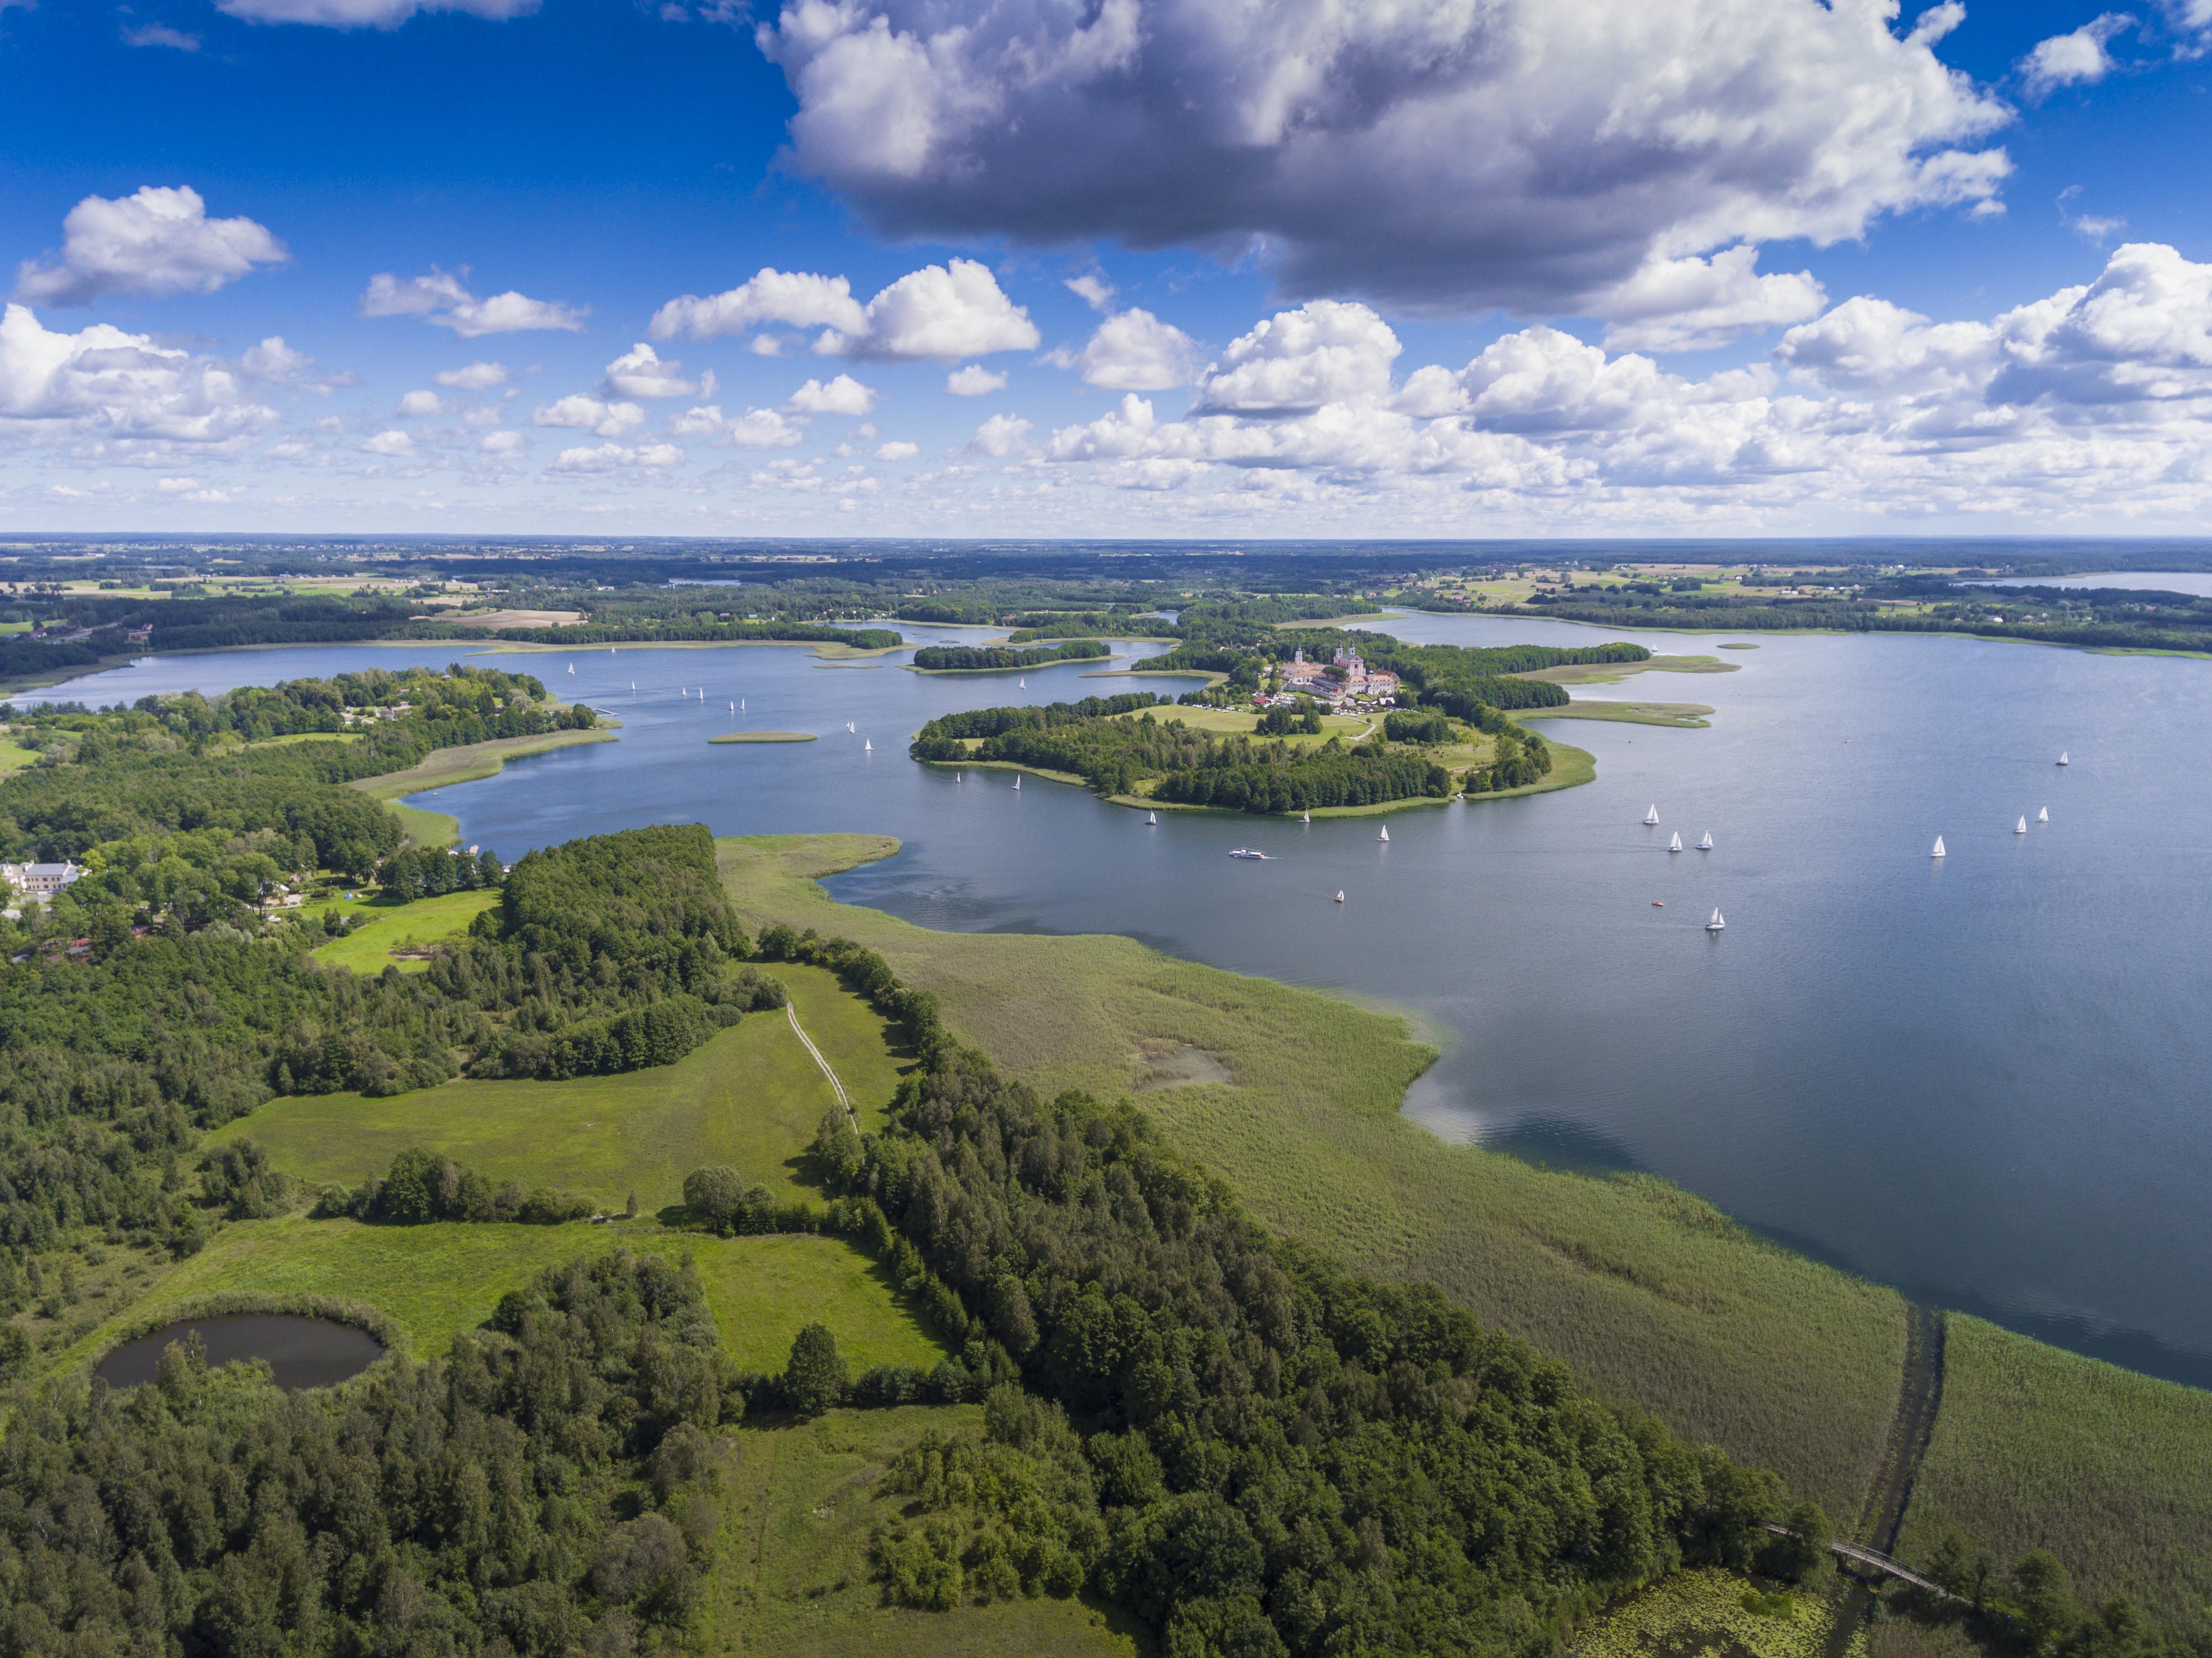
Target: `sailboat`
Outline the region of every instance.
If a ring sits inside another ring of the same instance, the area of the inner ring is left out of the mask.
[[[1705,930],[1711,932],[1717,932],[1724,929],[1725,923],[1721,911],[1717,907],[1713,911],[1711,918],[1705,925]]]
[[[1660,821],[1655,802],[1649,808],[1643,820],[1647,826],[1656,826]]]
[[[2023,814],[2019,819],[2015,829],[2015,835],[2025,835],[2027,831],[2027,820]]]
[[[1932,858],[1940,859],[1947,855],[1943,837],[1939,835],[1935,842],[1931,853]]]
[[[2063,751],[2056,763],[2060,766],[2068,766],[2070,762],[2067,751]]]
[[[872,752],[872,741],[864,738],[864,752]]]
[[[1303,811],[1301,820],[1302,823],[1310,823],[1310,810]]]
[[[1018,689],[1026,690],[1026,681],[1024,677],[1018,680]]]
[[[744,699],[741,698],[738,701],[738,708],[740,712],[744,711]]]
[[[636,689],[636,684],[635,681],[631,681],[629,689],[634,693]]]
[[[1148,811],[1146,822],[1147,826],[1158,826],[1158,821],[1156,811]]]
[[[733,701],[730,705],[731,711],[737,711],[737,705]]]
[[[1714,849],[1714,844],[1711,831],[1706,831],[1698,846],[1697,849],[1702,852],[1708,852]]]
[[[2041,809],[2039,813],[2037,822],[2046,824],[2050,820],[2047,806]]]
[[[572,662],[568,665],[567,671],[568,675],[573,677],[575,671],[574,664]]]
[[[1673,834],[1668,850],[1671,853],[1677,853],[1684,849],[1679,832]]]
[[[959,773],[956,773],[956,784],[964,783],[964,774]]]
[[[1340,889],[1335,895],[1334,902],[1341,905],[1346,902],[1345,892]]]
[[[1378,835],[1378,840],[1382,842],[1388,842],[1390,839],[1386,824],[1381,829]]]
[[[1022,786],[1021,777],[1018,774],[1013,781],[1012,788],[1018,793]]]

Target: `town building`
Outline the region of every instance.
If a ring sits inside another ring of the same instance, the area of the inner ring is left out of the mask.
[[[71,860],[57,863],[0,863],[0,878],[25,896],[43,902],[78,879],[84,872]]]

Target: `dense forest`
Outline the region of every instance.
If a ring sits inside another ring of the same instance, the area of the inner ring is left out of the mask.
[[[21,1658],[198,1653],[234,1658],[359,1658],[367,1654],[614,1658],[673,1643],[697,1603],[718,1525],[708,1434],[744,1410],[696,1276],[655,1257],[613,1254],[552,1271],[503,1300],[490,1323],[426,1365],[392,1357],[337,1394],[286,1396],[247,1367],[209,1371],[196,1339],[163,1354],[157,1383],[118,1393],[79,1382],[20,1396],[0,1451],[0,1592],[9,1652]]]
[[[1105,645],[1096,639],[1076,639],[1058,645],[1031,649],[1015,649],[1000,647],[923,647],[915,651],[912,665],[930,671],[1005,671],[1039,667],[1057,662],[1104,659],[1109,655]]]

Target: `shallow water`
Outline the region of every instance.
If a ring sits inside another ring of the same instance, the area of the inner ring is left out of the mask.
[[[155,1382],[161,1353],[171,1345],[197,1333],[204,1343],[210,1368],[253,1358],[267,1361],[276,1385],[291,1392],[332,1385],[362,1373],[384,1354],[382,1344],[360,1328],[331,1320],[289,1315],[231,1315],[179,1321],[151,1333],[119,1345],[102,1358],[94,1373],[112,1388],[121,1388]]]
[[[508,859],[532,847],[639,823],[704,821],[718,834],[854,829],[901,835],[901,856],[830,882],[835,895],[949,929],[1127,932],[1194,960],[1392,1000],[1453,1035],[1451,1051],[1414,1089],[1407,1109],[1437,1132],[1565,1166],[1647,1169],[1705,1194],[1748,1224],[1829,1261],[2076,1349],[2199,1384],[2212,1383],[2211,1023],[2203,1016],[2212,884],[2212,663],[1939,637],[1755,635],[1729,674],[1646,674],[1576,695],[1713,704],[1711,730],[1553,721],[1546,733],[1597,755],[1598,781],[1555,794],[1396,814],[1386,847],[1372,818],[1297,823],[1167,813],[1158,829],[1074,788],[915,767],[903,756],[910,732],[947,708],[1176,686],[1173,680],[1097,678],[1097,664],[993,677],[923,677],[883,657],[841,666],[792,648],[550,653],[483,658],[617,713],[622,740],[528,758],[498,778],[415,796]],[[271,651],[149,661],[52,692],[102,703],[162,690],[454,658],[453,646]],[[1383,624],[1409,640],[1589,644],[1617,635],[1554,622],[1427,616]],[[708,746],[709,735],[742,728],[818,732],[813,744]],[[1725,635],[1643,635],[1660,652],[1707,652]],[[1662,850],[1674,830],[1716,837],[1711,854]],[[1265,865],[1226,859],[1238,844],[1269,851]],[[975,636],[907,627],[915,643]],[[1717,938],[1701,926],[1717,904],[1729,925]]]

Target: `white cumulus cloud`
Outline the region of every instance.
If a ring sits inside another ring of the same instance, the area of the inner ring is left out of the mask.
[[[550,469],[554,473],[587,474],[635,470],[661,471],[682,463],[684,452],[674,444],[658,443],[629,446],[608,442],[594,447],[575,447],[562,450]]]
[[[969,364],[953,371],[947,375],[946,390],[950,394],[960,397],[973,397],[988,395],[1005,388],[1008,382],[1008,376],[1001,372],[990,370],[979,364]]]
[[[863,417],[872,412],[878,392],[846,374],[840,374],[825,384],[817,379],[809,379],[793,394],[785,405],[786,411],[802,416],[830,415]]]
[[[200,37],[158,22],[125,27],[120,37],[126,45],[142,47],[163,47],[191,52],[198,52],[202,44]]]
[[[713,296],[685,295],[663,304],[648,329],[654,338],[705,337],[750,331],[768,324],[822,330],[813,346],[817,353],[867,358],[951,358],[1033,349],[1040,338],[1025,310],[1011,303],[988,268],[973,260],[955,258],[908,273],[882,289],[864,307],[853,298],[848,278],[763,269],[739,287]],[[781,343],[771,342],[763,355],[777,355]]]
[[[751,408],[735,416],[726,416],[718,405],[705,405],[685,411],[671,421],[671,429],[678,435],[707,436],[728,446],[741,448],[791,447],[803,440],[803,428],[778,410]]]
[[[82,305],[112,293],[158,296],[178,293],[210,293],[261,265],[283,263],[289,256],[282,243],[266,228],[246,216],[210,220],[203,197],[188,186],[147,186],[116,200],[88,195],[73,208],[64,221],[64,247],[58,252],[19,265],[16,295],[33,303]]]
[[[477,361],[459,368],[437,372],[433,377],[439,385],[462,391],[477,392],[495,388],[506,384],[511,376],[505,366],[495,361]]]
[[[1314,409],[1330,403],[1378,397],[1389,388],[1394,362],[1402,349],[1395,334],[1377,313],[1364,304],[1317,300],[1295,310],[1279,313],[1233,341],[1199,379],[1198,402],[1206,408],[1224,410],[1279,412]]]
[[[1595,298],[1595,312],[1612,320],[1605,334],[1607,345],[1632,349],[1690,350],[1723,346],[1747,333],[1800,322],[1819,314],[1825,303],[1825,289],[1808,272],[1760,274],[1756,271],[1757,249],[1744,245],[1706,258],[1654,258],[1625,282]]]
[[[408,433],[397,429],[389,429],[371,436],[360,445],[362,452],[375,456],[394,459],[412,458],[416,452],[415,440]]]
[[[912,459],[920,453],[919,446],[913,442],[902,440],[891,440],[881,444],[875,452],[875,458],[879,461],[893,462]]]
[[[990,417],[981,424],[967,446],[975,452],[1001,459],[1024,449],[1027,434],[1033,429],[1032,422],[1017,416],[1000,414]]]
[[[1179,329],[1139,307],[1106,317],[1080,352],[1056,353],[1052,360],[1060,366],[1079,368],[1085,383],[1099,388],[1117,391],[1158,391],[1190,384],[1204,361],[1196,342]]]
[[[650,344],[638,342],[630,350],[607,365],[601,392],[605,397],[657,398],[698,396],[702,388],[699,383],[683,379],[680,362],[662,361]]]
[[[430,274],[402,281],[388,272],[374,275],[358,305],[359,314],[365,318],[414,317],[451,330],[463,339],[499,333],[544,331],[580,331],[586,308],[534,299],[513,289],[480,300],[471,293],[457,276],[434,268]]]
[[[275,418],[274,411],[246,397],[235,374],[210,360],[106,325],[92,325],[74,334],[47,330],[27,307],[9,304],[0,315],[0,430],[30,441],[77,434],[196,444],[216,443],[252,433]]]
[[[1092,6],[1018,0],[787,0],[758,37],[798,98],[790,129],[793,165],[845,193],[887,232],[968,237],[994,232],[1044,245],[1087,238],[1264,254],[1290,293],[1370,298],[1413,310],[1581,313],[1652,262],[1778,240],[1845,240],[1888,212],[1987,201],[2009,168],[1989,139],[2009,112],[1936,57],[1935,43],[1963,10],[1935,6],[1900,35],[1895,0],[1419,0],[1360,6],[1334,0],[1103,0]]]
[[[538,407],[533,411],[532,424],[538,427],[587,429],[602,437],[617,438],[645,422],[645,411],[636,404],[625,401],[608,401],[583,393],[574,393]]]
[[[2116,65],[2107,46],[2113,38],[2135,24],[2136,19],[2125,14],[2106,13],[2069,33],[2039,41],[2021,61],[2020,69],[2030,96],[2042,97],[2062,87],[2097,82],[2106,77]]]

